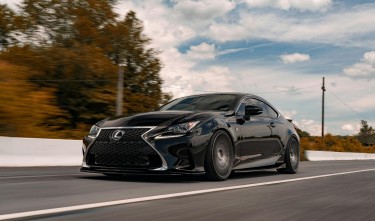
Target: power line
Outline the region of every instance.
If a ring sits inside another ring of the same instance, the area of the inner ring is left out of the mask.
[[[366,116],[360,113],[346,103],[340,98],[332,91],[327,89],[327,91],[328,91],[338,100],[344,105],[348,108],[350,109],[359,116],[364,119],[368,120],[370,119]]]
[[[85,82],[114,82],[118,80],[109,78],[107,79],[80,79],[82,80],[76,79],[72,80],[66,79],[29,79],[26,81],[31,82],[44,82],[48,83],[49,82],[64,83]],[[266,94],[285,93],[296,92],[316,87],[318,85],[307,86],[309,87],[299,88],[295,88],[287,90],[270,91],[262,92],[250,92],[248,93],[259,94]],[[199,92],[208,93],[219,93],[224,91],[203,90],[193,89],[184,88],[179,86],[167,86],[163,85],[165,86],[161,86],[161,88],[173,88],[185,91]],[[1,81],[14,80],[26,80],[24,79],[0,79]]]
[[[173,88],[187,91],[202,92],[212,93],[216,93],[220,91],[211,91],[201,90],[191,89],[183,88],[179,86],[161,86],[161,88]]]
[[[282,93],[295,92],[304,90],[316,87],[318,85],[316,84],[314,85],[302,88],[296,88],[287,90],[279,91],[281,90],[277,91],[260,92],[256,92],[253,94],[265,94],[278,93]],[[211,91],[205,90],[189,89],[178,86],[160,86],[163,88],[174,88],[187,91],[200,92],[215,93],[219,93],[223,91]]]
[[[256,94],[266,94],[275,93],[279,93],[286,92],[284,93],[292,92],[296,92],[312,88],[314,88],[318,85],[319,85],[321,84],[316,84],[308,87],[300,88],[296,88],[283,91],[278,91],[262,92]]]
[[[64,82],[68,83],[79,82],[113,82],[118,80],[114,78],[113,79],[109,78],[105,79],[80,79],[82,80],[76,79],[72,80],[66,79],[29,79],[26,81],[31,82]],[[301,88],[297,88],[286,90],[280,91],[282,90],[277,91],[257,92],[253,93],[256,94],[264,94],[281,93],[296,92],[312,88],[318,86],[316,85],[312,85],[312,86]],[[218,93],[223,91],[202,90],[184,88],[179,86],[161,86],[161,88],[174,88],[186,91],[201,92],[214,93]],[[1,81],[12,80],[25,80],[23,79],[0,79]]]

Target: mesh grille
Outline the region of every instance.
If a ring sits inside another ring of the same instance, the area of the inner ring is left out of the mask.
[[[102,129],[99,135],[91,147],[88,154],[88,164],[91,165],[106,166],[127,167],[131,168],[132,167],[161,167],[161,162],[160,158],[153,148],[142,139],[142,135],[147,132],[151,128],[128,128],[126,129],[122,129],[125,133],[119,140],[115,141],[111,138],[113,133],[119,129]]]

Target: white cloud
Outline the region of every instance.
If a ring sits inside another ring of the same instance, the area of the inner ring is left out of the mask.
[[[293,124],[294,124],[300,129],[309,133],[310,135],[315,136],[320,136],[321,134],[321,125],[317,123],[314,122],[316,121],[309,119],[311,120],[305,119],[300,120],[302,121],[293,120]]]
[[[307,54],[294,53],[292,54],[288,54],[280,55],[279,57],[283,63],[287,64],[291,63],[302,62],[310,60],[310,56]]]
[[[204,70],[196,72],[193,73],[193,77],[189,80],[192,85],[193,83],[195,88],[199,91],[199,90],[214,91],[218,91],[218,88],[220,91],[227,92],[232,92],[236,90],[237,89],[233,87],[233,84],[238,81],[237,80],[232,74],[228,67],[215,65],[216,66],[211,66],[208,68]]]
[[[316,136],[320,136],[321,134],[321,125],[313,120],[309,119],[302,119],[298,125],[299,128],[304,131],[306,131],[311,134],[309,135]],[[326,132],[326,127],[325,130]]]
[[[288,10],[293,8],[296,9],[303,11],[321,11],[325,10],[332,4],[332,0],[243,0],[251,7],[270,7],[277,8],[285,10]]]
[[[314,120],[302,119],[301,122],[303,125],[313,125],[314,124]]]
[[[342,125],[340,129],[346,133],[347,134],[351,135],[356,134],[360,131],[360,126],[361,128],[360,124],[352,124],[349,123]]]
[[[18,10],[17,4],[18,4],[22,1],[20,0],[0,0],[0,4],[5,4],[10,8],[13,10],[17,10],[16,11]]]
[[[208,31],[206,31],[203,35],[221,42],[231,41],[235,41],[245,39],[247,38],[249,34],[249,30],[248,30],[244,27],[242,25],[236,24],[228,24],[216,23],[212,23],[209,27]]]
[[[366,52],[363,57],[363,60],[372,65],[375,65],[375,51],[369,51],[371,52]]]
[[[365,4],[345,9],[337,9],[329,13],[325,13],[318,16],[309,13],[296,16],[292,16],[286,13],[278,13],[271,11],[263,11],[261,12],[254,10],[239,9],[239,19],[234,22],[230,22],[212,23],[203,35],[221,42],[249,39],[266,39],[271,41],[284,42],[309,42],[330,44],[338,46],[350,46],[375,47],[375,39],[372,37],[375,32],[375,4]],[[364,39],[359,42],[358,39]]]
[[[343,71],[346,76],[357,79],[365,79],[370,80],[374,78],[375,78],[375,51],[369,51],[364,54],[362,59],[361,62],[355,64],[351,66],[344,69]]]
[[[341,129],[342,130],[346,131],[351,132],[355,130],[354,126],[350,124],[346,124],[342,126]]]
[[[235,8],[236,4],[234,2],[227,0],[214,0],[216,1],[208,0],[202,0],[198,1],[188,0],[175,0],[174,2],[175,4],[173,8],[175,13],[179,14],[181,17],[181,21],[185,21],[185,25],[186,24],[193,26],[197,26],[201,27],[211,22],[216,18],[224,15],[228,12]]]
[[[173,78],[170,72],[165,76],[166,84],[166,91],[172,92],[175,97],[179,97],[193,94],[211,92],[216,92],[219,90],[223,92],[234,92],[235,90],[232,86],[237,80],[231,73],[228,67],[215,65],[201,70],[183,69],[179,70],[179,73]]]
[[[300,91],[299,93],[299,88],[296,88],[298,87],[291,85],[293,86],[275,86],[272,88],[276,88],[274,89],[281,91],[279,92],[284,92],[288,94],[289,95],[300,95],[301,93]]]
[[[123,16],[130,10],[132,10],[136,12],[139,19],[143,21],[145,34],[153,39],[153,46],[158,48],[162,50],[177,46],[181,43],[188,40],[193,38],[197,36],[197,31],[193,28],[183,24],[178,16],[173,10],[173,9],[164,4],[162,0],[155,0],[151,1],[119,1],[115,8],[117,13]]]
[[[211,60],[215,58],[216,51],[215,46],[214,44],[208,44],[204,42],[199,45],[193,46],[191,46],[189,51],[187,53],[188,58],[195,60]]]
[[[293,121],[293,123],[295,123],[298,127],[298,123],[293,120],[294,115],[295,117],[297,113],[298,112],[294,110],[290,111],[284,111],[280,110],[280,111],[285,118],[288,119],[292,119]]]

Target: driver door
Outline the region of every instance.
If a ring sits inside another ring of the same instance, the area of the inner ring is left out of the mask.
[[[239,121],[239,127],[240,139],[237,146],[240,157],[240,163],[236,169],[265,166],[274,164],[277,161],[278,157],[277,157],[281,150],[281,148],[277,141],[272,137],[272,131],[273,127],[271,126],[272,120],[268,115],[267,109],[264,103],[256,99],[252,98],[247,98],[242,101],[237,112],[236,117],[240,119],[245,115],[245,106],[250,105],[261,107],[263,109],[263,113],[256,115],[252,115],[249,120],[243,121]]]

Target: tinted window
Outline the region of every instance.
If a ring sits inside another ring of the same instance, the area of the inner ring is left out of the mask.
[[[235,105],[236,99],[236,95],[220,95],[214,94],[216,95],[204,95],[188,97],[177,99],[166,105],[160,108],[160,110],[181,110],[192,111],[201,110],[222,111],[226,111],[233,110],[233,106]]]
[[[269,117],[273,119],[278,117],[278,113],[272,108],[266,104],[264,105],[266,106],[268,113]]]
[[[245,106],[248,105],[257,105],[253,102],[254,100],[255,99],[251,99],[247,98],[243,100],[240,105],[237,112],[237,115],[241,115],[239,116],[245,115]]]
[[[268,117],[268,113],[266,108],[266,104],[258,100],[250,98],[247,98],[243,100],[240,105],[237,112],[237,115],[241,115],[239,116],[245,115],[245,106],[247,105],[251,105],[261,107],[263,109],[263,113],[256,116],[263,117]]]

